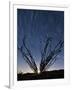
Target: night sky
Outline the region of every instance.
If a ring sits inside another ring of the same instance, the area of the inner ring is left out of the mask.
[[[17,43],[18,47],[21,47],[22,43],[23,43],[22,40],[25,35],[26,37],[26,44],[27,46],[31,51],[36,63],[38,68],[39,68],[40,63],[41,59],[41,54],[40,49],[44,47],[44,43],[47,37],[51,37],[52,39],[52,45],[51,43],[52,50],[58,42],[60,40],[64,40],[64,11],[54,11],[46,10],[48,11],[42,10],[31,10],[17,9]],[[17,52],[17,70],[19,74],[20,71],[25,73],[29,72],[33,72],[32,71],[29,66],[25,61],[22,56],[21,52],[18,49]],[[64,55],[63,57],[64,49],[61,54],[57,56],[57,61],[48,69],[51,70],[64,69]]]

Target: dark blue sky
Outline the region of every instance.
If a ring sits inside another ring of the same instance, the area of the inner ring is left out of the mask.
[[[26,37],[26,42],[27,46],[31,51],[36,63],[38,68],[39,68],[39,66],[41,58],[40,48],[43,48],[44,47],[44,43],[47,37],[48,35],[48,37],[52,37],[53,41],[52,39],[52,49],[53,49],[59,40],[63,40],[64,38],[64,12],[62,11],[52,11],[46,10],[48,11],[42,10],[30,10],[18,9],[17,12],[17,42],[19,47],[21,47],[22,43],[22,40],[25,35]],[[20,52],[21,51],[18,51],[17,58],[18,73],[19,71],[26,72],[30,72],[32,71],[29,67],[28,65],[23,58]],[[63,55],[59,54],[61,55],[58,55],[57,60],[53,66],[52,67],[51,66],[49,70],[57,69],[61,69],[64,68],[64,59]],[[41,40],[41,44],[40,42]]]

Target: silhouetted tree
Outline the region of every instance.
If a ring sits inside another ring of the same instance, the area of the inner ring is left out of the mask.
[[[57,44],[53,50],[51,50],[52,48],[51,47],[52,43],[50,42],[52,42],[52,38],[51,37],[47,37],[46,42],[45,40],[45,45],[42,49],[41,53],[41,57],[40,68],[39,67],[41,73],[42,72],[46,71],[46,69],[52,66],[57,59],[56,58],[60,53],[63,49],[63,47],[64,41],[60,40]],[[19,47],[18,45],[18,49],[21,53],[24,59],[28,64],[33,71],[34,73],[38,73],[38,71],[37,66],[33,57],[31,51],[27,46],[26,41],[26,37],[24,37],[22,41],[22,45]],[[36,12],[34,11],[32,11],[30,20],[31,26],[32,29],[33,25],[34,25],[36,24],[32,21],[36,21],[35,20],[37,16],[36,17]],[[22,29],[22,24],[20,21],[20,25]]]

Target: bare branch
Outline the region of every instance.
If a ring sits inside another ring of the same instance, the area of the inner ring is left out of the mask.
[[[33,57],[31,54],[31,52],[27,47],[25,43],[25,38],[23,38],[23,43],[20,49],[18,46],[18,48],[21,52],[24,59],[28,64],[32,70],[36,73],[37,73],[37,67]],[[27,51],[27,53],[26,53],[23,51],[24,47]]]
[[[51,51],[49,55],[48,54],[46,58],[44,58],[44,60],[41,60],[41,63],[40,63],[40,70],[41,72],[45,71],[47,67],[49,68],[51,65],[53,65],[53,63],[56,61],[56,57],[59,55],[63,48],[63,44],[64,44],[64,42],[60,40],[60,41],[57,43],[57,45],[55,46],[54,50]],[[47,44],[46,44],[47,45]],[[46,46],[47,47],[47,46]],[[47,49],[47,48],[46,48]],[[43,56],[44,57],[44,56]]]
[[[48,37],[45,43],[45,45],[43,51],[41,51],[41,64],[43,61],[43,59],[44,61],[47,56],[46,54],[49,54],[47,52],[49,51],[46,49],[50,48],[48,47],[52,39],[49,37]]]

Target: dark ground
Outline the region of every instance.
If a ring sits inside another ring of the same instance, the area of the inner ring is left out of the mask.
[[[42,73],[38,74],[34,73],[30,73],[22,74],[23,73],[17,74],[17,79],[18,81],[27,80],[33,80],[46,79],[59,79],[64,78],[64,70],[56,70],[52,71],[46,71]]]

